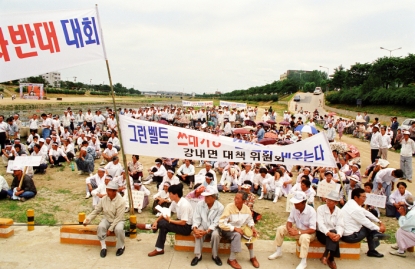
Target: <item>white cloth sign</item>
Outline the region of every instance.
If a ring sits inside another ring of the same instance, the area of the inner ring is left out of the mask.
[[[92,9],[48,11],[17,14],[12,13],[0,15],[0,82],[8,81],[25,77],[36,76],[43,73],[47,73],[53,70],[59,70],[98,60],[105,60],[105,53],[99,20],[97,8],[90,8]]]
[[[219,136],[208,133],[151,122],[143,121],[120,115],[119,117],[124,150],[126,154],[134,154],[159,157],[160,156],[165,156],[167,151],[170,158],[216,161],[227,161],[259,163],[266,163],[292,165],[300,165],[334,167],[336,166],[329,144],[324,133],[320,133],[297,143],[284,146],[266,146],[223,136]]]
[[[39,166],[41,162],[42,158],[42,156],[16,156],[13,164],[15,165],[19,165],[23,167],[26,166]]]
[[[239,108],[246,109],[247,107],[247,103],[241,103],[225,101],[220,100],[220,106],[226,106],[232,108]]]
[[[13,160],[9,160],[8,163],[7,170],[6,168],[6,173],[13,174],[13,168],[14,162]]]
[[[324,181],[320,181],[317,188],[317,196],[326,198],[325,197],[332,191],[338,191],[338,189],[340,185],[338,184],[331,184]]]
[[[182,100],[182,106],[186,107],[190,106],[195,107],[200,107],[213,106],[213,101],[188,101]]]
[[[143,204],[144,200],[144,192],[135,190],[132,190],[133,205],[135,209],[142,209]],[[126,203],[126,207],[129,208],[129,197],[127,193],[124,196],[125,201]]]
[[[289,194],[287,195],[286,206],[286,212],[291,212],[291,211],[294,206],[294,205],[291,201],[290,203],[290,199],[295,195],[291,194]]]
[[[384,195],[371,194],[367,193],[366,196],[365,204],[367,205],[374,206],[380,208],[385,208],[386,200],[387,197]]]

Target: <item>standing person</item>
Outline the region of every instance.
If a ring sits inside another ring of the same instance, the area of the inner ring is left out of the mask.
[[[371,155],[371,163],[373,163],[375,162],[375,158],[378,156],[379,152],[380,145],[382,144],[382,136],[379,131],[379,127],[378,125],[374,125],[372,129],[372,133],[370,141]]]
[[[333,128],[333,124],[331,121],[328,125],[328,129],[326,131],[326,135],[329,142],[334,142],[335,134],[336,136],[336,131],[334,127]]]
[[[204,196],[204,201],[199,202],[196,206],[193,216],[193,221],[192,228],[193,234],[195,238],[195,245],[194,252],[195,256],[191,262],[191,266],[194,266],[198,264],[198,262],[202,260],[202,251],[203,243],[206,237],[211,237],[212,259],[216,265],[221,266],[222,262],[218,255],[219,244],[220,240],[220,236],[218,227],[220,218],[223,212],[224,207],[217,199],[218,192],[217,188],[210,186],[209,185],[201,195]]]
[[[399,125],[398,120],[397,122],[397,117],[393,117],[392,119],[391,126],[390,124],[391,129],[393,132],[393,139],[395,139]]]
[[[340,199],[339,193],[335,191],[331,191],[326,198],[326,204],[318,207],[317,212],[317,229],[316,234],[318,241],[326,246],[325,251],[323,255],[320,259],[324,265],[328,264],[331,269],[335,269],[337,268],[336,264],[334,260],[335,257],[340,258],[340,252],[339,241],[343,234],[344,229],[344,225],[343,216],[341,210],[337,206]],[[328,257],[329,252],[330,256]]]
[[[366,123],[365,126],[367,126],[368,125],[370,121],[370,117],[367,112],[364,112],[364,116],[363,119],[364,119]]]
[[[258,233],[255,228],[255,225],[250,208],[244,204],[248,197],[247,193],[239,191],[235,196],[234,203],[231,203],[226,206],[222,215],[219,221],[219,226],[222,232],[223,237],[231,241],[231,251],[230,256],[227,262],[233,269],[242,269],[236,259],[236,254],[241,252],[241,243],[244,242],[248,249],[251,263],[255,268],[259,268],[259,264],[253,252],[253,241],[258,237]]]
[[[37,134],[39,125],[39,122],[37,114],[33,114],[32,118],[29,121],[29,125],[30,133],[35,132],[33,133]]]
[[[264,127],[263,129],[263,124],[261,123],[257,125],[257,141],[259,142],[264,138],[265,132]]]
[[[400,161],[400,168],[402,169],[403,173],[403,178],[406,178],[408,182],[412,183],[412,156],[415,152],[415,143],[413,140],[409,138],[410,136],[410,132],[408,131],[404,131],[403,134],[403,138],[401,142]]]
[[[114,232],[117,239],[116,246],[117,249],[116,256],[120,256],[124,253],[125,249],[124,241],[125,239],[124,224],[124,219],[125,201],[118,192],[118,184],[114,181],[110,181],[106,187],[107,195],[103,197],[95,208],[86,218],[83,223],[84,226],[88,225],[98,214],[103,213],[103,217],[98,227],[97,231],[97,235],[101,245],[101,250],[100,255],[102,258],[106,257],[107,252],[105,238]]]
[[[301,247],[300,254],[301,262],[295,269],[305,269],[307,266],[307,258],[310,242],[314,240],[316,236],[316,212],[313,207],[307,205],[307,198],[304,192],[297,191],[290,200],[294,205],[291,211],[286,224],[279,227],[277,229],[275,240],[276,247],[276,252],[269,256],[268,259],[272,260],[282,256],[282,252],[281,247],[285,236],[288,236],[292,238],[298,239]]]
[[[52,126],[52,122],[51,118],[47,117],[47,116],[44,112],[41,116],[43,120],[41,125],[42,129],[42,138],[46,139],[46,138],[50,136],[50,129]]]
[[[14,166],[13,169],[13,180],[11,185],[11,189],[7,190],[7,195],[13,200],[18,200],[22,202],[26,201],[28,199],[32,198],[37,194],[37,190],[35,186],[34,182],[31,176],[27,175],[27,174],[23,176],[23,168],[20,166]],[[23,180],[21,187],[19,187],[21,179],[22,180]]]
[[[342,118],[341,117],[337,126],[337,127],[339,138],[340,141],[343,134],[345,128],[345,124]]]
[[[390,136],[386,134],[386,127],[384,126],[382,126],[380,131],[381,133],[381,143],[379,147],[379,154],[378,156],[382,159],[387,160],[387,157],[388,149],[391,144],[391,138]]]
[[[357,243],[366,238],[368,245],[369,251],[367,252],[367,256],[380,258],[385,255],[382,254],[375,250],[379,245],[379,240],[384,240],[389,238],[389,235],[385,234],[386,228],[382,222],[372,214],[364,209],[362,206],[366,199],[366,194],[364,190],[359,188],[353,190],[351,195],[352,199],[349,200],[341,210],[343,217],[345,228],[341,240],[347,243]],[[372,221],[379,223],[379,226],[375,225]]]
[[[0,151],[0,156],[3,155],[2,151],[5,147],[6,137],[7,124],[8,123],[4,122],[4,116],[2,115],[0,115]]]

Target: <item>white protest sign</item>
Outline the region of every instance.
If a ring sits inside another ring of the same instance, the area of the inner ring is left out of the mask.
[[[368,205],[380,208],[385,208],[386,200],[387,197],[384,195],[380,195],[368,193],[367,192],[366,197],[365,204]]]
[[[132,189],[133,207],[136,209],[142,209],[143,204],[144,200],[144,193],[143,191],[133,190]],[[125,194],[124,197],[126,203],[126,207],[129,207],[129,198],[127,194]]]
[[[14,165],[27,166],[39,166],[42,159],[42,156],[16,156],[14,161]]]
[[[213,101],[188,101],[182,100],[182,106],[187,107],[187,106],[200,107],[213,106]]]
[[[317,196],[326,198],[325,197],[332,191],[338,191],[338,184],[334,184],[328,183],[324,180],[322,181],[320,181],[317,188]]]
[[[13,169],[12,171],[14,163],[14,162],[13,160],[10,160],[9,159],[8,164],[7,168],[6,173],[13,174]]]
[[[286,206],[286,212],[291,212],[292,209],[294,205],[291,201],[290,203],[290,199],[295,195],[291,194],[289,194],[287,195]]]
[[[220,106],[226,106],[232,108],[239,108],[246,109],[247,107],[247,103],[241,103],[225,101],[220,100]]]

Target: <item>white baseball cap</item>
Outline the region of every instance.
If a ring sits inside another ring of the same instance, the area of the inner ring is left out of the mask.
[[[294,195],[290,200],[291,203],[296,204],[300,203],[306,200],[307,200],[306,195],[304,192],[300,191],[296,191],[295,193],[294,191]]]

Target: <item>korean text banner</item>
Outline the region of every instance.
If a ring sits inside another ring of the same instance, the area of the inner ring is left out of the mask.
[[[103,41],[96,7],[91,9],[79,10],[56,11],[16,14],[0,14],[0,82],[12,80],[27,77],[71,67],[105,58],[105,54],[103,46]]]
[[[240,108],[245,109],[247,108],[247,104],[245,103],[240,103],[224,101],[220,101],[220,106],[226,106],[232,108]]]
[[[124,150],[126,154],[135,154],[149,156],[199,160],[218,161],[252,162],[269,163],[291,165],[305,165],[335,167],[336,165],[327,139],[323,133],[320,133],[300,142],[284,146],[265,146],[231,138],[172,126],[164,125],[154,122],[143,121],[120,115],[119,118]]]
[[[213,106],[213,101],[188,101],[182,100],[182,106],[187,107],[187,106],[200,107]]]

